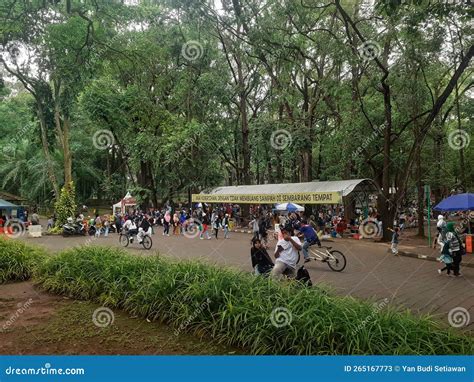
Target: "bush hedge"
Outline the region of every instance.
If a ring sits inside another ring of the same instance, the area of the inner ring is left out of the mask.
[[[473,339],[449,328],[445,328],[427,316],[421,317],[387,308],[379,309],[368,302],[359,301],[349,297],[334,296],[319,288],[306,288],[296,283],[279,283],[240,272],[196,262],[177,262],[159,256],[147,257],[132,256],[118,249],[88,246],[72,249],[45,260],[38,270],[38,281],[46,290],[81,299],[93,300],[110,307],[121,308],[133,314],[173,325],[178,330],[184,330],[211,337],[222,343],[245,348],[256,354],[472,354],[474,349]],[[286,316],[288,325],[280,326],[281,310]]]
[[[6,237],[0,236],[0,284],[10,281],[21,281],[29,279],[38,265],[42,262],[45,255],[43,250],[29,246],[20,241],[14,239],[10,239]]]

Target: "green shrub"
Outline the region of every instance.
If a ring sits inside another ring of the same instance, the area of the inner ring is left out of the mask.
[[[173,325],[179,330],[185,330],[212,337],[222,343],[246,348],[255,354],[470,354],[474,351],[472,338],[442,327],[428,317],[416,317],[410,314],[389,309],[376,310],[372,304],[347,297],[338,297],[318,288],[305,288],[295,283],[279,283],[240,272],[195,262],[175,262],[162,257],[140,257],[129,255],[118,249],[89,246],[73,249],[47,259],[39,270],[39,281],[46,290],[83,299],[91,299],[111,307],[121,308],[133,314]],[[272,312],[279,307],[288,309],[292,316],[292,321],[288,326],[277,327],[271,323]]]
[[[22,242],[17,240],[0,237],[0,284],[9,281],[20,281],[29,279],[32,275],[34,270],[43,260],[45,254],[42,250],[28,246]]]
[[[62,188],[58,199],[55,204],[55,210],[57,218],[56,217],[55,227],[62,227],[67,221],[68,217],[75,217],[76,212],[77,208],[75,196],[75,191],[74,184],[75,183],[71,182]]]
[[[63,233],[63,227],[61,226],[55,226],[51,228],[47,231],[47,234],[54,235],[59,235]]]

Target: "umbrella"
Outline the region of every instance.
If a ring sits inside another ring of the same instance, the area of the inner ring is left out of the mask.
[[[275,210],[280,211],[296,212],[297,211],[304,211],[304,207],[301,206],[297,204],[289,203],[284,203],[276,205]]]
[[[443,200],[433,208],[434,210],[447,211],[463,211],[474,210],[474,193],[464,193],[462,194],[453,195]]]

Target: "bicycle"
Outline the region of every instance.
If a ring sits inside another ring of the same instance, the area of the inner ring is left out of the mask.
[[[129,232],[120,232],[119,237],[119,243],[124,247],[128,247],[128,246],[134,239],[137,240],[137,234],[133,233],[134,234],[127,233]],[[151,249],[152,245],[152,241],[151,237],[147,234],[145,234],[141,243],[144,248],[148,250]]]
[[[319,261],[327,263],[330,269],[337,272],[340,272],[344,270],[346,266],[346,259],[343,253],[337,250],[330,250],[333,248],[328,246],[314,247],[314,244],[309,246],[308,251],[310,255],[308,258],[315,261]]]

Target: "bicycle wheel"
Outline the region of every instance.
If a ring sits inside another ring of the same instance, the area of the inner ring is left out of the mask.
[[[146,235],[143,239],[142,244],[145,249],[149,250],[152,246],[152,241],[151,237],[147,236]]]
[[[127,247],[129,244],[129,239],[128,235],[120,234],[119,236],[119,240],[120,244],[124,247]]]
[[[346,266],[346,259],[342,252],[335,250],[334,250],[330,252],[333,258],[327,258],[327,263],[331,270],[338,272],[341,272]]]

